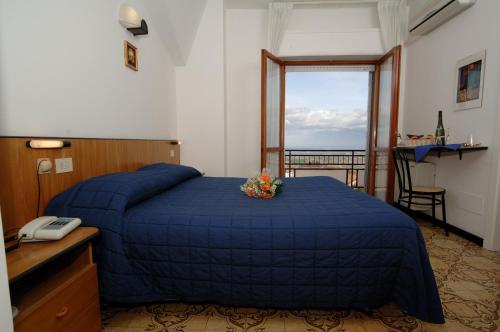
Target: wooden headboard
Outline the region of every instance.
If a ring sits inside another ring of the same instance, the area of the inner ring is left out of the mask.
[[[59,149],[32,149],[27,147],[26,143],[31,137],[0,137],[0,160],[2,161],[0,171],[0,203],[4,232],[18,228],[36,217],[38,196],[37,173],[37,158],[50,158],[53,165],[51,173],[40,175],[40,216],[51,198],[80,181],[96,176],[115,172],[134,171],[142,166],[156,162],[179,163],[180,150],[177,141],[159,140],[105,139],[86,139],[74,138],[68,139],[72,146]],[[73,161],[73,172],[56,174],[55,165],[55,158],[71,157]]]

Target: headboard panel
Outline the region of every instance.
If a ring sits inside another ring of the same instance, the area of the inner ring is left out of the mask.
[[[134,171],[142,166],[156,162],[179,163],[180,148],[176,141],[162,140],[103,139],[84,139],[76,138],[68,139],[71,143],[70,147],[59,149],[32,149],[25,146],[30,137],[0,137],[0,204],[2,212],[4,232],[21,227],[36,216],[37,199],[38,195],[37,184],[37,158],[50,158],[53,165],[52,170],[49,174],[40,174],[40,215],[43,215],[43,211],[52,197],[81,181],[92,177],[115,172]],[[73,172],[55,174],[55,159],[71,157],[73,161]]]

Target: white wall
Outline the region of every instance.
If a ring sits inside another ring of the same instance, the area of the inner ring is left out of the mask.
[[[225,81],[226,115],[227,175],[245,177],[255,174],[260,169],[260,71],[261,67],[260,50],[267,47],[267,7],[258,3],[252,8],[247,5],[243,8],[241,2],[226,1],[225,20]],[[383,53],[378,28],[378,17],[374,6],[355,6],[296,6],[292,15],[289,27],[279,55],[291,56],[365,54],[376,55]],[[353,35],[360,37],[357,42],[353,42]],[[220,130],[225,130],[220,123]],[[327,41],[322,39],[326,35]]]
[[[179,138],[182,142],[181,162],[202,169],[207,175],[216,176],[224,175],[245,177],[258,172],[260,165],[260,50],[265,47],[267,40],[267,9],[225,9],[223,0],[208,0],[190,55],[185,66],[176,68],[178,124]]]
[[[180,66],[185,65],[191,50],[206,3],[206,0],[160,0],[147,0],[143,2],[147,8],[160,36],[168,47],[172,59],[175,64]]]
[[[491,212],[487,217],[491,220],[487,223],[485,233],[485,245],[488,249],[500,251],[500,178],[500,153],[498,150],[498,146],[500,146],[500,135],[497,134],[493,144],[497,147],[496,151],[493,155],[493,165],[491,168],[491,178],[490,187],[494,187],[490,191],[490,200],[487,202],[492,205]],[[500,127],[500,116],[497,115],[500,113],[500,85],[499,87],[498,94],[496,127]],[[495,166],[495,162],[498,166]]]
[[[190,55],[185,66],[176,68],[177,89],[178,136],[182,143],[181,163],[201,168],[207,175],[216,176],[221,176],[225,174],[225,135],[224,86],[224,17],[223,0],[208,0]]]
[[[3,241],[0,241],[0,306],[0,331],[9,332],[13,330],[13,326],[11,306],[10,299],[9,286],[8,282],[6,261],[4,243]],[[3,231],[1,216],[0,212],[0,234],[4,234]]]
[[[493,230],[495,223],[495,194],[497,190],[496,182],[499,164],[498,159],[498,96],[500,85],[500,22],[497,18],[497,14],[500,10],[500,2],[483,0],[429,34],[407,46],[404,118],[403,124],[405,133],[433,133],[437,123],[437,110],[444,110],[444,128],[450,128],[453,142],[464,142],[468,134],[472,134],[491,149],[486,152],[479,152],[464,155],[463,160],[459,162],[457,156],[434,159],[437,165],[437,184],[447,189],[447,209],[449,223],[484,238],[486,247],[493,248]],[[457,112],[453,110],[456,81],[455,65],[457,61],[483,49],[487,50],[482,108]]]
[[[292,14],[287,31],[285,34],[279,56],[320,56],[343,55],[379,55],[384,54],[381,39],[377,8],[375,4],[349,5],[295,5]]]
[[[226,34],[226,89],[227,131],[228,175],[232,176],[249,177],[258,172],[260,167],[260,111],[261,49],[266,47],[267,37],[267,10],[259,9],[228,9],[225,14]]]
[[[94,0],[76,1],[54,0],[46,1],[27,0],[23,1],[0,1],[0,48],[2,52],[0,59],[0,135],[136,138],[176,138],[175,87],[174,68],[166,48],[156,32],[153,22],[149,21],[150,35],[135,38],[118,23],[118,9],[122,1],[114,0]],[[139,48],[139,72],[124,67],[123,41],[128,40]],[[127,2],[137,9],[147,21],[149,16],[141,0],[131,0]]]

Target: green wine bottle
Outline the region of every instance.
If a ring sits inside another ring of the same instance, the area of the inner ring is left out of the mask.
[[[435,134],[436,144],[439,145],[445,145],[446,143],[445,128],[444,130],[442,115],[442,110],[439,110],[438,113],[438,122]]]

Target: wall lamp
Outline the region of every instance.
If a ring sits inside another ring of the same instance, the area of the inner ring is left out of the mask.
[[[139,13],[132,7],[126,4],[122,4],[119,9],[119,23],[129,31],[135,36],[140,35],[148,35],[148,27],[146,21],[140,17]]]
[[[26,145],[28,148],[37,149],[55,149],[69,147],[71,146],[71,142],[68,140],[45,139],[44,139],[34,139],[26,141]]]

